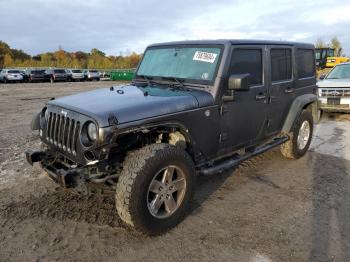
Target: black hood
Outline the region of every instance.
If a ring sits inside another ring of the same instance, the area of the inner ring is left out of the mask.
[[[109,126],[108,117],[115,116],[119,124],[130,122],[173,113],[184,111],[214,104],[214,100],[211,94],[205,91],[200,91],[194,90],[188,91],[184,91],[176,89],[151,87],[143,88],[130,85],[125,85],[112,88],[105,88],[76,94],[52,100],[47,104],[57,106],[89,116],[95,119],[101,127]]]

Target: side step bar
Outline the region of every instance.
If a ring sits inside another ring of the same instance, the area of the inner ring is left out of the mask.
[[[223,172],[224,171],[238,165],[240,163],[255,156],[263,153],[267,151],[284,143],[289,140],[289,136],[284,136],[282,137],[276,138],[274,139],[270,142],[260,147],[257,147],[254,151],[246,153],[247,154],[241,155],[235,155],[232,157],[226,160],[220,161],[220,162],[209,167],[204,167],[200,169],[199,173],[203,175],[212,175]]]

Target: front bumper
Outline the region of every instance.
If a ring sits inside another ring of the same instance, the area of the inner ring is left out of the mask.
[[[117,178],[117,170],[119,169],[119,165],[114,162],[108,161],[110,160],[95,161],[86,165],[81,165],[70,160],[64,155],[48,149],[44,151],[39,151],[29,150],[25,152],[27,162],[32,165],[37,162],[39,163],[42,169],[46,171],[47,175],[55,182],[64,188],[70,188],[79,193],[86,195],[90,195],[93,189],[102,185],[106,190],[106,184],[110,187],[114,185]]]
[[[25,152],[27,162],[32,165],[37,162],[39,162],[42,169],[44,169],[49,177],[55,182],[64,188],[74,188],[77,192],[88,195],[90,191],[87,185],[89,171],[87,167],[79,167],[75,164],[69,165],[65,164],[61,161],[57,161],[57,156],[54,156],[47,151],[37,151],[29,150]]]
[[[336,104],[329,103],[327,99],[329,97],[321,97],[323,98],[319,98],[319,106],[320,110],[327,112],[349,113],[350,113],[350,98],[346,97],[347,98],[343,97],[339,98],[339,102],[340,103]]]

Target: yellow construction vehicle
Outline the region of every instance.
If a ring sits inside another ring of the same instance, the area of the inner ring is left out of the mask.
[[[316,64],[318,68],[331,68],[338,64],[350,61],[350,58],[340,56],[341,50],[341,48],[335,55],[335,49],[326,47],[328,48],[316,48],[315,50],[316,60]]]

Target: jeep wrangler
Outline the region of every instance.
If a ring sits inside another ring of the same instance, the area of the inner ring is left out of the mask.
[[[313,124],[317,117],[317,106],[314,46],[309,44],[275,41],[212,40],[208,41],[189,41],[155,44],[147,47],[130,84],[109,87],[50,100],[33,119],[31,125],[33,130],[38,130],[43,146],[41,150],[26,152],[27,161],[31,164],[37,161],[50,177],[65,188],[70,188],[84,194],[90,194],[102,190],[115,192],[116,211],[127,225],[147,234],[159,234],[172,228],[185,218],[193,192],[196,175],[214,175],[234,167],[241,162],[278,146],[285,157],[296,159],[303,156],[309,148],[313,132]]]

